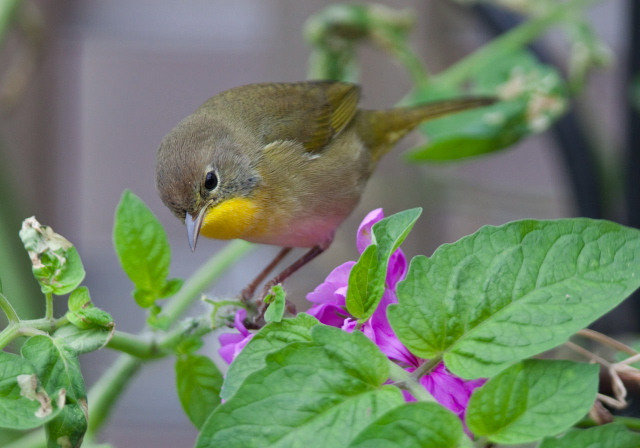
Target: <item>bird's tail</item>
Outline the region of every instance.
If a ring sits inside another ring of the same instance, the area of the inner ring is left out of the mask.
[[[489,97],[469,97],[467,98],[447,100],[409,107],[402,107],[383,110],[360,110],[356,120],[356,131],[365,144],[371,151],[375,160],[383,156],[403,137],[417,126],[423,122],[466,110],[491,105],[497,100]]]

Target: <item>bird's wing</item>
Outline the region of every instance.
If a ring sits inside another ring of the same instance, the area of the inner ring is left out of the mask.
[[[238,120],[255,130],[265,145],[279,141],[294,141],[300,143],[310,153],[319,152],[355,118],[361,89],[354,84],[332,81],[312,81],[295,83],[268,83],[247,85],[232,89],[213,98],[209,107],[214,107],[227,116],[233,115]]]

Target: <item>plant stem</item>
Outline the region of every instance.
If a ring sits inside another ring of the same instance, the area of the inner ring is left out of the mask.
[[[436,402],[435,398],[408,372],[393,362],[389,361],[390,365],[390,379],[395,382],[397,386],[408,391],[419,401]]]
[[[50,320],[45,318],[32,320],[20,320],[16,322],[12,322],[0,332],[0,349],[4,348],[12,341],[18,337],[23,336],[29,336],[41,334],[47,334],[58,328],[63,324],[67,322],[67,318],[63,318],[56,320]]]
[[[5,39],[10,27],[13,23],[16,15],[21,7],[22,0],[6,0],[0,3],[0,46],[2,45]]]
[[[18,323],[11,323],[0,332],[0,349],[2,349],[8,345],[12,340],[19,336],[20,326]]]
[[[120,397],[131,380],[142,366],[142,361],[134,357],[127,355],[121,355],[93,386],[89,392],[88,401],[90,408],[90,413],[89,424],[86,438],[89,440],[93,439],[112,411],[115,404]]]
[[[116,361],[101,377],[89,393],[90,416],[89,425],[86,440],[93,439],[107,420],[114,405],[143,364],[143,359],[136,358],[127,354],[122,354]],[[175,323],[207,286],[222,275],[229,267],[248,252],[254,246],[243,241],[233,241],[209,260],[187,280],[180,291],[172,301],[165,309],[165,314],[170,323]],[[131,349],[134,353],[137,349],[142,354],[148,354],[158,349],[154,342],[145,343],[141,338],[137,338],[118,331],[108,346]],[[168,355],[169,351],[160,351],[159,357]],[[167,339],[172,339],[174,335],[170,334]]]
[[[640,431],[640,419],[631,417],[614,416],[614,423],[619,423],[623,425],[629,429],[635,431]],[[600,425],[590,418],[586,418],[576,424],[576,427],[583,428],[588,428],[598,426]]]
[[[46,301],[45,320],[52,320],[53,318],[53,310],[54,312],[53,305],[53,300],[52,293],[46,293],[45,295]]]
[[[442,356],[437,356],[430,359],[421,365],[412,373],[411,372],[411,376],[416,382],[425,375],[429,374],[442,360]]]
[[[29,433],[15,441],[9,444],[4,446],[4,448],[46,448],[47,445],[44,430],[40,428]]]
[[[227,245],[224,249],[219,252],[198,269],[185,283],[181,289],[169,304],[165,307],[164,314],[171,324],[175,323],[180,317],[200,296],[202,292],[212,281],[216,279],[227,269],[239,259],[251,250],[254,246],[250,243],[240,240],[235,240]]]
[[[10,324],[16,323],[20,321],[18,314],[10,303],[2,293],[0,293],[0,306],[6,315],[9,323]]]
[[[115,331],[111,339],[107,344],[108,348],[130,355],[143,360],[155,359],[166,355],[166,353],[162,353],[155,342],[141,336],[119,331]]]
[[[471,74],[482,69],[497,59],[513,51],[521,48],[535,39],[551,26],[563,20],[569,14],[587,6],[597,0],[573,0],[559,6],[549,13],[526,22],[492,41],[452,66],[437,76],[437,81],[447,85],[458,85],[465,81]]]

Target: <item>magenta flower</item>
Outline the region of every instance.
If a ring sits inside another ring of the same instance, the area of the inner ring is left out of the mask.
[[[475,389],[483,385],[486,381],[485,379],[467,380],[462,379],[454,375],[445,367],[443,363],[439,363],[434,370],[420,379],[420,383],[429,391],[436,401],[456,414],[463,420],[465,413],[471,395]],[[406,401],[416,401],[414,397],[407,391],[403,391],[404,396]],[[407,369],[409,372],[413,372],[418,366]]]
[[[390,258],[387,271],[385,292],[374,314],[360,326],[360,330],[372,341],[376,344],[387,357],[412,372],[426,361],[411,353],[396,336],[387,318],[386,312],[388,305],[398,303],[395,291],[396,286],[407,274],[407,259],[399,248]],[[323,283],[311,293],[307,295],[307,299],[315,304],[306,312],[317,318],[321,323],[340,328],[350,333],[357,328],[357,320],[346,311],[346,296],[349,274],[355,262],[347,262],[334,269]],[[452,374],[441,362],[434,370],[420,379],[420,383],[426,388],[439,403],[454,412],[463,420],[470,397],[474,390],[484,384],[486,380],[482,379],[467,381]],[[357,249],[361,254],[372,242],[372,226],[385,217],[381,208],[369,213],[364,219],[358,229],[356,240]],[[406,401],[416,401],[409,392],[403,391]]]
[[[307,295],[307,300],[316,304],[306,312],[317,318],[321,323],[336,327],[341,327],[344,321],[349,315],[346,309],[346,296],[349,274],[355,262],[349,261],[335,268],[326,279],[324,283],[320,284],[313,292]]]
[[[219,341],[221,346],[218,352],[222,359],[230,365],[233,361],[254,335],[247,330],[243,323],[247,314],[246,310],[241,308],[237,312],[234,319],[234,327],[241,333],[226,333],[219,335]]]
[[[323,324],[341,328],[347,318],[352,318],[346,309],[346,294],[350,272],[355,262],[349,261],[339,266],[332,271],[323,283],[316,287],[314,291],[307,295],[307,300],[316,304],[306,312],[315,317]],[[383,209],[376,209],[369,213],[364,219],[358,229],[356,240],[356,247],[361,255],[372,242],[372,226],[384,218]],[[394,290],[397,283],[405,277],[407,270],[407,261],[403,252],[399,249],[392,254],[389,261],[386,280],[387,288]],[[382,314],[386,313],[386,306],[380,305],[377,310],[383,309]],[[393,303],[398,303],[395,298]]]

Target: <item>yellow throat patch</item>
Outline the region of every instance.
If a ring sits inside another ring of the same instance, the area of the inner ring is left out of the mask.
[[[258,217],[259,208],[255,201],[245,198],[233,198],[225,201],[207,211],[204,217],[200,233],[204,236],[209,238],[225,240],[243,238],[257,225],[256,220]]]

